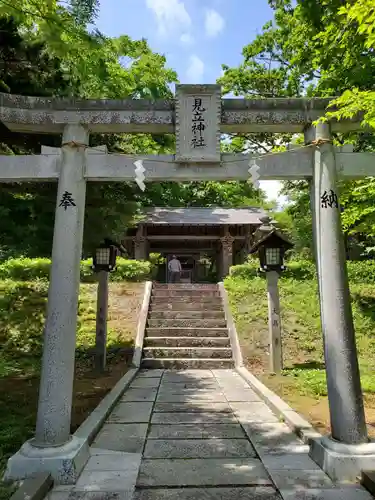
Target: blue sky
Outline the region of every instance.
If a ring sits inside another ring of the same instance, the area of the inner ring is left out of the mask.
[[[176,70],[181,83],[214,83],[221,74],[221,65],[236,66],[242,61],[242,50],[261,30],[263,25],[272,18],[272,12],[266,0],[102,0],[99,17],[96,24],[99,30],[108,35],[114,37],[125,33],[134,39],[146,38],[152,50],[166,55],[168,66]],[[273,181],[263,182],[261,186],[266,191],[269,198],[276,198],[280,183]]]
[[[241,52],[243,47],[251,41],[272,16],[267,0],[102,0],[97,27],[106,34],[112,36],[126,34],[136,39],[146,38],[152,49],[166,55],[168,65],[177,71],[181,83],[214,83],[221,73],[221,64],[232,66],[238,65],[242,59]]]

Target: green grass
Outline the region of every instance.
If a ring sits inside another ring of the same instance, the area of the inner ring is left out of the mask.
[[[325,398],[327,393],[323,354],[323,344],[321,331],[317,287],[316,280],[300,280],[283,277],[279,280],[282,327],[284,370],[281,377],[271,377],[269,373],[268,338],[268,318],[266,282],[263,277],[244,278],[240,277],[228,277],[225,282],[246,362],[250,369],[274,390],[291,402],[298,404],[297,396],[306,403],[309,397],[318,401]],[[373,409],[375,414],[375,338],[375,285],[352,283],[351,288],[353,303],[353,314],[356,332],[356,339],[360,365],[362,386],[369,412]],[[306,414],[310,411],[306,407]]]
[[[6,280],[0,282],[0,470],[2,476],[8,458],[29,438],[33,435],[36,418],[37,398],[43,341],[43,329],[47,302],[48,284],[46,280],[41,279],[29,282]],[[80,290],[76,349],[76,374],[73,405],[73,415],[72,426],[77,427],[126,370],[128,358],[125,354],[108,355],[109,371],[100,377],[92,371],[92,349],[95,344],[96,284],[82,284]],[[110,297],[107,347],[131,348],[135,329],[136,313],[142,288],[137,284],[111,283],[110,288]],[[9,486],[0,483],[0,500],[8,499],[14,488],[13,484]]]

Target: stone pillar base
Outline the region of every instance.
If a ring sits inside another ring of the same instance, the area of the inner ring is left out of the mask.
[[[333,481],[342,482],[355,482],[361,475],[362,470],[375,470],[375,442],[371,442],[357,445],[350,445],[337,442],[328,437],[321,438],[315,438],[310,440],[310,450],[309,455],[323,470]]]
[[[32,440],[25,442],[18,452],[8,460],[7,466],[3,480],[16,480],[25,479],[32,476],[37,473],[45,472],[51,474],[56,484],[75,484],[90,455],[88,443],[86,439],[79,438],[72,436],[69,442],[62,446],[41,448],[32,445]]]

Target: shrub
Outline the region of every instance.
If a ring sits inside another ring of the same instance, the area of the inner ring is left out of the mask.
[[[360,283],[375,284],[375,261],[371,260],[366,260],[364,261],[348,261],[347,265],[349,281],[351,282]]]
[[[110,275],[112,281],[142,281],[150,279],[152,269],[152,265],[149,261],[145,261],[129,260],[121,258],[117,258],[116,270]]]
[[[347,266],[349,281],[352,283],[360,283],[375,284],[375,261],[369,260],[363,261],[348,261]],[[305,280],[316,279],[316,268],[314,262],[307,260],[298,260],[286,262],[287,269],[282,274],[284,277],[298,280]],[[259,262],[252,259],[246,264],[233,266],[230,273],[232,277],[237,277],[243,279],[250,279],[255,277],[264,275],[266,273],[258,273]]]
[[[16,281],[31,281],[37,279],[49,279],[49,274],[51,261],[47,258],[35,258],[33,259],[20,257],[22,258],[14,258],[9,259],[0,265],[0,279],[12,279]]]
[[[0,265],[0,280],[11,279],[17,281],[33,281],[37,279],[43,279],[48,280],[50,271],[51,260],[46,258],[37,258],[33,259],[27,258],[8,259]],[[116,271],[110,274],[111,281],[140,281],[150,279],[153,268],[152,262],[144,261],[129,260],[121,258],[117,258],[117,264]],[[81,261],[80,273],[82,282],[92,282],[97,280],[91,267],[93,263],[91,259]]]
[[[298,280],[309,279],[313,279],[315,276],[315,265],[311,261],[303,260],[298,261],[291,261],[286,263],[287,269],[283,272],[283,276],[294,279],[300,279]],[[265,275],[265,273],[259,272],[259,261],[251,259],[247,264],[232,266],[230,274],[234,277],[238,277],[244,279],[250,279],[259,276]]]

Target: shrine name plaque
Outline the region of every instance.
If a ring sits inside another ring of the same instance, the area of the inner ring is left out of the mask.
[[[176,102],[175,106],[176,114],[176,162],[185,163],[220,163],[220,145],[221,105],[221,87],[218,85],[176,85]]]

